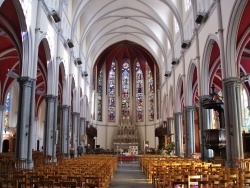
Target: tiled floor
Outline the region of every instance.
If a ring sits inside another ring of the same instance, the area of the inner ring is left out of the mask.
[[[138,163],[137,162],[135,163],[119,163],[117,168],[116,172],[115,172],[110,185],[110,188],[153,188],[152,183],[148,181],[147,177],[146,176],[141,170]]]

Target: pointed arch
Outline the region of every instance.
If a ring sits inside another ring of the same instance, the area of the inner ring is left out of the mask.
[[[65,100],[66,96],[65,97],[66,93],[66,72],[64,63],[61,61],[59,65],[59,68],[58,81],[59,79],[58,84],[58,100],[59,104],[66,104],[66,98]]]
[[[81,112],[81,117],[86,118],[87,118],[87,114],[88,108],[87,110],[88,99],[87,95],[84,95],[82,99]]]
[[[173,117],[174,113],[174,101],[173,96],[174,98],[173,94],[174,90],[173,92],[173,86],[170,86],[169,92],[168,105],[168,110],[169,108],[168,113],[168,117]]]
[[[36,114],[37,116],[39,111],[40,106],[44,99],[44,96],[47,94],[53,94],[50,92],[51,93],[48,92],[51,87],[52,89],[52,86],[51,86],[53,83],[52,77],[49,77],[48,73],[48,69],[50,69],[51,63],[50,65],[51,59],[50,49],[48,43],[48,42],[46,38],[43,38],[40,42],[38,46],[38,51],[37,55],[38,57],[34,59],[37,59],[37,66],[33,66],[37,68],[37,70],[35,70],[36,76],[35,74],[36,82],[36,93],[35,97],[36,103]],[[48,79],[49,81],[50,79],[52,83],[50,84],[48,84]]]
[[[197,84],[197,68],[194,62],[195,61],[191,61],[190,65],[189,63],[189,68],[187,76],[187,84],[185,96],[186,102],[185,100],[186,104],[184,105],[189,106],[193,105],[193,101],[195,93],[194,89],[196,84]]]
[[[168,106],[167,100],[167,96],[165,93],[163,98],[162,113],[162,121],[167,121],[168,110],[167,106]]]
[[[228,69],[231,68],[236,68],[235,63],[236,62],[238,62],[239,58],[238,58],[236,53],[237,53],[239,45],[239,41],[242,40],[242,31],[245,31],[246,29],[249,25],[249,19],[245,18],[244,20],[244,24],[240,25],[243,18],[243,13],[248,14],[250,9],[250,2],[248,1],[235,1],[230,17],[230,21],[228,25],[227,32],[228,33],[226,41],[226,55],[225,55],[228,66],[224,68]],[[232,69],[234,70],[228,70],[232,77],[237,75],[237,70]]]
[[[211,56],[214,44],[217,43],[218,45],[218,41],[219,41],[216,35],[212,34],[210,34],[207,39],[203,54],[203,59],[202,64],[201,68],[202,67],[200,75],[203,75],[201,76],[200,77],[200,85],[201,91],[199,91],[200,95],[200,96],[209,94],[209,84],[211,80],[210,68]]]
[[[71,78],[71,110],[72,108],[73,112],[76,112],[77,108],[76,110],[77,104],[77,92],[75,80],[73,76]]]
[[[181,112],[183,105],[183,97],[184,99],[183,92],[183,77],[180,75],[177,80],[177,84],[175,96],[175,112]]]

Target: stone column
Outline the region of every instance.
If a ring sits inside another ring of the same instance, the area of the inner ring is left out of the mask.
[[[0,105],[0,144],[1,142],[0,147],[0,153],[2,153],[3,134],[4,122],[4,118],[5,106],[4,105]]]
[[[70,139],[70,131],[69,118],[70,110],[70,106],[64,105],[61,106],[62,114],[62,118],[60,130],[60,152],[70,157],[70,145],[69,147]]]
[[[78,130],[79,124],[79,122],[80,114],[76,112],[72,112],[72,123],[71,138],[71,143],[73,144],[70,146],[74,148],[74,157],[78,156],[77,155],[77,147],[79,142],[78,141],[78,136],[79,128]]]
[[[178,156],[182,156],[183,154],[183,138],[182,121],[182,113],[180,112],[176,112],[175,114],[174,112],[174,116],[175,130],[175,139],[176,143],[175,144],[175,154]]]
[[[41,146],[40,144],[42,143],[39,143],[39,147],[36,146],[38,145],[37,142],[39,138],[38,137],[37,131],[38,133],[38,119],[37,115],[34,119],[34,126],[33,133],[34,131],[33,137],[34,143],[35,141],[35,146],[34,150],[36,151],[40,151],[39,150]]]
[[[81,131],[80,126],[80,113],[78,113],[77,118],[77,130],[76,134],[77,144],[77,148],[79,146],[81,142],[80,131]]]
[[[54,126],[55,110],[56,96],[52,95],[47,95],[45,96],[46,104],[45,120],[44,131],[44,145],[43,143],[44,149],[44,155],[53,157],[52,156],[52,153],[54,145]]]
[[[241,100],[241,91],[240,93],[241,80],[238,78],[229,78],[224,80],[223,81],[224,89],[226,90],[222,93],[224,93],[225,115],[226,121],[225,125],[226,133],[226,154],[227,158],[226,163],[227,166],[234,167],[237,165],[237,161],[244,158],[243,146],[242,141],[242,132],[241,127],[243,123],[242,109]]]
[[[186,128],[185,147],[186,145],[185,154],[187,158],[188,156],[189,158],[190,154],[195,153],[195,138],[194,117],[194,106],[186,106],[185,109],[185,122]]]
[[[54,96],[55,100],[54,105],[54,115],[53,130],[53,139],[52,154],[53,161],[56,162],[57,157],[56,159],[57,146],[56,148],[57,144],[57,138],[58,130],[57,132],[58,128],[58,121],[57,123],[58,115],[58,97],[56,96]]]
[[[210,149],[206,149],[205,144],[205,137],[204,130],[211,129],[212,127],[211,117],[210,114],[210,110],[203,108],[203,102],[202,104],[203,99],[207,98],[207,96],[200,96],[199,105],[199,123],[201,135],[200,148],[201,146],[201,157],[202,161],[208,161],[213,155],[213,151]]]
[[[28,78],[30,77],[20,77],[19,79],[18,77],[19,87],[19,97],[18,112],[17,123],[16,142],[16,146],[15,150],[16,158],[20,161],[21,165],[25,165],[26,164],[24,164],[28,157],[29,136],[30,131],[31,115],[31,111],[33,103],[32,102],[32,97],[33,81],[35,80]],[[22,167],[19,168],[23,168],[23,166]]]
[[[82,117],[80,117],[79,122],[80,120],[79,125],[79,145],[80,143],[83,147],[83,142],[82,137],[84,134],[84,118]]]
[[[84,141],[82,140],[82,136],[85,135],[86,131],[85,125],[86,121],[86,118],[81,117],[80,120],[80,132],[79,130],[80,136],[79,134],[80,137],[80,141],[79,139],[80,142],[79,143],[83,146],[84,152],[85,150],[85,144],[86,140]]]
[[[175,131],[174,122],[174,118],[173,117],[169,117],[168,119],[167,117],[167,125],[170,129],[171,136],[170,137],[170,141],[175,143]]]
[[[34,143],[36,143],[34,139],[34,135],[35,119],[35,93],[36,83],[35,79],[32,79],[31,97],[30,108],[30,122],[29,129],[28,146],[27,163],[27,168],[31,169],[32,167],[33,169],[34,164],[32,156],[33,153],[33,149],[35,149]]]

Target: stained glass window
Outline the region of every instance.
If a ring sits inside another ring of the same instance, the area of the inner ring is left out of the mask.
[[[108,121],[111,122],[115,122],[115,98],[116,100],[115,96],[116,92],[115,94],[116,87],[115,86],[116,81],[115,83],[115,78],[116,74],[115,73],[116,69],[116,65],[114,61],[113,61],[111,65],[111,66],[108,77]]]
[[[245,88],[243,88],[242,90],[241,97],[242,95],[241,99],[242,97],[242,102],[243,112],[242,110],[243,116],[243,130],[246,132],[250,132],[250,114],[248,106],[248,101],[247,94]]]
[[[101,69],[101,70],[98,77],[97,90],[97,119],[98,121],[102,121],[102,97],[103,91],[102,93],[103,89],[103,69]]]
[[[130,73],[130,66],[128,61],[126,59],[123,63],[122,68],[122,118],[128,118],[130,114],[130,77],[129,79]]]
[[[5,104],[5,111],[4,124],[4,128],[5,134],[7,132],[9,125],[9,114],[10,106],[11,94],[12,93],[8,92]]]
[[[143,109],[144,103],[143,101],[144,97],[143,99],[144,91],[144,83],[143,74],[141,69],[140,64],[138,61],[136,64],[136,118],[138,122],[142,122],[143,120]]]
[[[154,95],[154,82],[151,70],[149,66],[147,68],[148,72],[147,70],[148,74],[148,81],[149,93],[148,97],[149,101],[149,121],[153,121],[154,119],[154,100],[155,102]]]

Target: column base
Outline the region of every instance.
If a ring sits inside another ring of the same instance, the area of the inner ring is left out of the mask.
[[[34,166],[34,162],[32,160],[28,160],[27,163],[27,169],[32,169]]]

